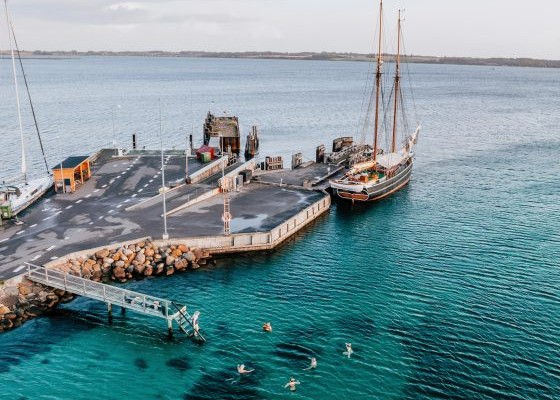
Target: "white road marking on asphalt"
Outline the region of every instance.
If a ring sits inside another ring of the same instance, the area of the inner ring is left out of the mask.
[[[64,240],[68,240],[71,238],[69,237],[65,237]]]
[[[130,167],[125,170],[128,171],[132,168]]]
[[[83,200],[84,199],[79,199],[81,200],[76,201],[76,204],[78,204],[82,202]]]
[[[126,171],[125,171],[120,174],[121,175],[127,174],[126,173]]]
[[[72,208],[72,205],[70,205],[64,208],[68,209]]]
[[[133,198],[137,196],[137,194],[133,194],[131,197]]]
[[[53,245],[49,247],[44,251],[49,251],[53,250],[56,246],[57,245]]]
[[[16,235],[17,235],[21,234],[25,232],[25,230],[22,230],[16,233]]]
[[[157,174],[153,176],[153,179],[156,179],[158,176],[158,174]]]
[[[93,222],[89,222],[89,225],[93,225]]]
[[[110,184],[114,183],[115,179],[111,179],[109,182],[109,184]]]
[[[143,191],[143,188],[142,188],[138,190],[139,193]]]
[[[18,272],[27,267],[24,265],[22,265],[13,270],[13,272]]]
[[[58,258],[58,256],[54,256],[49,259],[54,260]]]
[[[129,203],[130,201],[130,199],[126,199],[123,203]]]
[[[154,180],[154,179],[152,179],[148,181],[150,182],[148,183],[152,183]]]
[[[115,211],[112,209],[108,211],[108,214],[112,213]]]
[[[39,257],[40,259],[41,254],[40,254],[36,255],[36,256],[32,258],[32,261],[34,261],[38,259]]]
[[[61,214],[62,212],[60,209],[55,215]]]
[[[9,238],[5,238],[5,239],[0,240],[0,243],[7,241]]]
[[[100,189],[96,189],[95,191],[94,189],[94,193],[96,193],[100,191]]]
[[[115,207],[118,208],[119,208],[123,205],[121,204],[119,204]]]
[[[89,198],[93,195],[91,193],[89,194],[86,196],[84,197]]]
[[[103,188],[107,187],[107,184],[106,184],[101,187]]]
[[[105,217],[102,216],[98,217],[98,220],[100,220],[104,218]]]
[[[146,184],[145,183],[144,188],[148,187],[148,184]]]
[[[37,226],[37,223],[36,223],[32,225],[31,224],[30,228],[33,228]]]

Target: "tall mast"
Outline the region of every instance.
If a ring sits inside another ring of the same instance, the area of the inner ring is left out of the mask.
[[[399,84],[400,82],[400,77],[399,73],[400,61],[401,23],[401,9],[398,12],[398,29],[397,48],[396,69],[395,78],[394,101],[393,124],[392,143],[391,152],[396,152],[396,143],[397,121],[397,117],[398,105],[400,90]]]
[[[27,184],[27,169],[25,153],[25,145],[24,140],[22,120],[17,77],[12,36],[10,29],[11,24],[8,12],[7,0],[4,0],[5,9],[8,34],[11,52],[12,66],[14,79],[15,89],[17,107],[19,124],[20,129],[21,147],[21,170],[23,174],[25,183]]]
[[[375,162],[377,157],[378,141],[378,136],[379,114],[379,100],[380,94],[382,59],[382,24],[383,2],[384,1],[380,0],[379,19],[379,27],[378,50],[377,62],[376,79],[376,102],[375,115],[374,138],[373,155],[373,159]]]

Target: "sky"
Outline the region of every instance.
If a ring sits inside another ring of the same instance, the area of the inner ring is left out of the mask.
[[[281,52],[324,51],[369,53],[373,51],[377,25],[379,0],[136,0],[130,1],[108,0],[7,0],[20,48],[27,50],[134,51],[157,50],[175,51],[188,50],[217,51],[277,51]],[[404,8],[403,32],[406,54],[443,56],[496,57],[522,57],[560,59],[560,0],[384,0],[386,35],[387,41],[394,41],[398,8]],[[3,17],[0,23],[0,49],[9,48]]]

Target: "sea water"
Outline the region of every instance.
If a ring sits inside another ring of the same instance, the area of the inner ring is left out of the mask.
[[[418,114],[423,127],[416,151],[416,161],[410,185],[386,200],[366,205],[334,202],[331,211],[274,252],[223,257],[216,265],[168,277],[127,283],[128,288],[186,303],[190,310],[201,310],[200,325],[209,341],[199,346],[179,334],[169,342],[164,321],[116,310],[112,325],[107,322],[106,305],[81,298],[62,306],[50,316],[33,320],[16,330],[0,335],[0,392],[4,398],[17,399],[280,399],[560,399],[560,268],[560,169],[558,159],[560,148],[560,75],[557,70],[462,66],[412,65],[410,70]],[[261,128],[261,155],[288,155],[301,150],[306,159],[314,159],[315,146],[339,136],[357,135],[368,64],[362,63],[168,58],[87,58],[26,61],[32,93],[50,164],[67,155],[88,154],[102,146],[129,146],[131,133],[138,133],[140,146],[159,146],[159,113],[162,109],[163,137],[168,147],[184,148],[192,130],[197,145],[206,111],[238,115],[244,135],[254,123]],[[1,179],[16,174],[19,167],[17,124],[12,98],[3,95],[0,107],[2,135]],[[38,146],[29,134],[29,159],[39,174],[41,168]],[[0,91],[10,93],[9,69],[3,65]],[[294,394],[283,387],[292,376],[301,382]],[[235,366],[242,362],[254,373],[239,377]],[[345,342],[351,342],[355,353],[349,358],[343,355]],[[317,357],[318,368],[305,371],[310,357]],[[274,332],[266,333],[260,328],[264,322],[271,321]]]

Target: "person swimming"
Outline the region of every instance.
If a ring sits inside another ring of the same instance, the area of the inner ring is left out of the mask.
[[[272,332],[272,327],[270,322],[266,322],[265,324],[264,322],[262,329],[266,332]]]
[[[254,369],[250,370],[245,369],[245,365],[243,364],[238,364],[237,366],[237,370],[239,374],[246,374],[250,373],[254,371]]]
[[[311,357],[310,360],[311,360],[310,364],[311,365],[303,370],[306,370],[315,369],[317,366],[317,361],[315,357]]]
[[[288,386],[291,391],[295,391],[296,389],[296,385],[299,385],[300,383],[299,381],[295,380],[296,379],[292,377],[291,376],[290,381],[283,387],[288,388]]]
[[[342,353],[345,355],[347,355],[348,358],[350,358],[352,353],[353,353],[352,346],[351,348],[351,343],[345,343],[346,347],[346,351]]]

